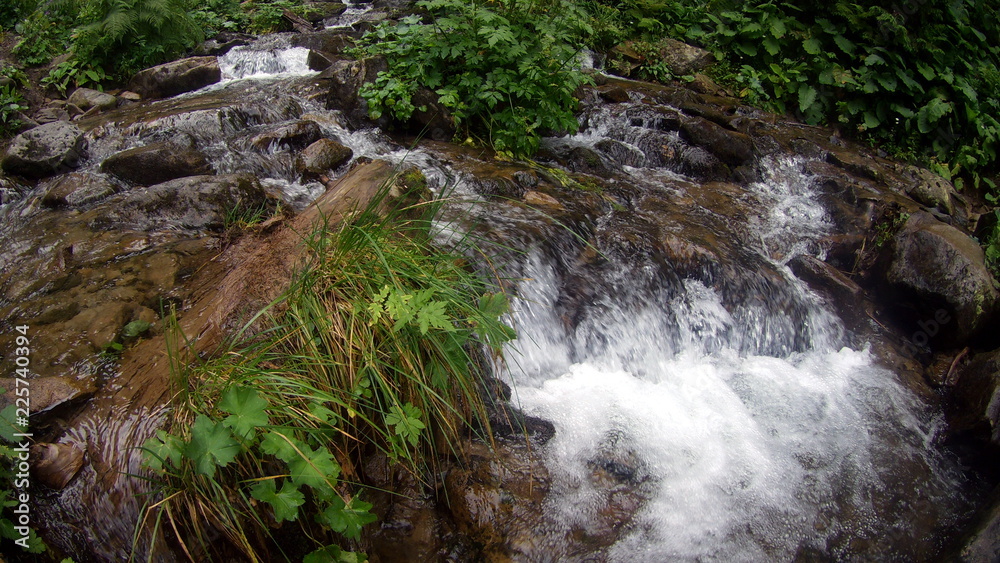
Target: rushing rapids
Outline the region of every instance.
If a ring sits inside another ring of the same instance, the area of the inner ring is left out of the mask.
[[[274,38],[220,57],[224,81],[200,91],[95,118],[86,125],[90,156],[74,174],[111,185],[109,195],[131,189],[102,172],[100,163],[116,153],[166,140],[199,150],[217,176],[250,173],[281,204],[300,211],[327,189],[329,179],[303,173],[291,129],[311,129],[350,148],[352,155],[327,174],[342,177],[359,159],[376,158],[422,169],[435,193],[450,196],[440,237],[467,229],[498,245],[490,264],[518,297],[511,320],[519,335],[496,370],[513,387],[513,405],[554,425],[554,435],[531,446],[549,477],[528,510],[511,515],[495,506],[484,520],[455,527],[514,560],[737,561],[834,559],[925,560],[944,553],[976,506],[977,481],[940,442],[944,426],[939,406],[904,373],[885,368],[887,332],[839,315],[845,305],[805,284],[793,272],[796,260],[825,259],[846,221],[831,200],[829,164],[809,149],[803,157],[733,136],[722,150],[684,132],[693,109],[635,88],[623,102],[588,101],[577,135],[547,139],[539,163],[497,163],[474,150],[429,140],[407,148],[376,128],[349,129],[339,111],[327,108],[315,73],[305,64],[308,51]],[[75,363],[48,366],[52,374],[87,380],[101,391],[54,438],[87,451],[91,461],[67,488],[46,493],[39,511],[50,523],[69,517],[79,528],[48,525],[45,535],[62,549],[110,561],[150,554],[151,542],[130,536],[142,505],[133,496],[145,489],[134,447],[156,430],[162,405],[139,404],[108,363],[69,348],[60,352]],[[36,268],[44,283],[35,288],[17,286],[5,269],[7,314],[47,313],[46,300],[79,298],[66,287],[66,239],[82,251],[110,210],[97,203],[72,210],[38,205],[54,181],[44,181],[22,201],[4,206],[4,253],[17,268]],[[182,258],[204,255],[213,237],[192,229],[180,219],[112,224],[143,239],[106,240],[99,254],[127,273],[166,247]],[[184,282],[198,266],[184,262],[165,286],[133,299],[188,301]],[[365,15],[354,6],[332,25],[347,26]],[[99,294],[98,307],[117,297]],[[45,225],[64,224],[58,236]]]

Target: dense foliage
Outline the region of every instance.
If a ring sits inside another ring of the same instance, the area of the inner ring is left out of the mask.
[[[179,369],[181,390],[170,432],[162,430],[145,444],[147,464],[165,479],[164,501],[151,507],[150,516],[167,529],[179,530],[187,552],[205,556],[222,554],[209,538],[218,530],[251,561],[293,559],[291,552],[280,555],[274,550],[304,547],[286,541],[266,542],[275,527],[284,535],[304,533],[313,543],[306,561],[357,561],[357,555],[340,551],[339,541],[357,539],[363,526],[376,518],[357,491],[358,467],[379,449],[391,463],[410,469],[418,479],[435,479],[434,461],[441,451],[456,451],[455,441],[471,428],[489,429],[486,409],[481,392],[482,376],[471,350],[498,350],[514,333],[500,319],[508,310],[507,300],[468,270],[460,256],[434,247],[429,240],[430,219],[422,213],[428,207],[418,206],[384,216],[375,204],[338,229],[321,224],[308,242],[310,263],[279,301],[259,316],[268,325],[249,341],[210,361]],[[403,186],[420,187],[424,177],[418,173],[404,176]]]
[[[374,118],[387,113],[400,120],[407,120],[414,111],[413,97],[418,87],[430,88],[469,134],[481,136],[497,150],[519,155],[529,155],[536,151],[541,133],[556,131],[575,131],[578,125],[574,113],[576,101],[572,94],[587,78],[578,69],[577,57],[580,50],[580,40],[590,33],[586,12],[568,0],[553,0],[525,4],[512,1],[421,0],[415,4],[422,13],[407,17],[395,24],[383,24],[365,37],[364,44],[368,53],[386,55],[390,67],[362,91]]]
[[[0,7],[0,31],[13,32],[22,39],[13,48],[18,62],[27,67],[47,65],[60,55],[71,55],[53,67],[43,83],[64,95],[69,88],[81,86],[99,87],[107,81],[123,81],[139,70],[178,57],[204,39],[225,31],[249,31],[262,33],[285,30],[290,24],[281,17],[284,9],[304,13],[301,0],[252,0],[242,3],[236,0],[14,0]]]
[[[634,0],[618,3],[596,1],[590,5],[598,21],[595,47],[607,48],[625,39],[652,40],[667,34],[711,49],[722,63],[717,75],[749,102],[794,115],[809,123],[837,125],[856,138],[869,140],[900,157],[922,160],[961,188],[966,179],[978,187],[985,182],[989,197],[996,197],[996,186],[990,178],[997,172],[1000,129],[1000,18],[996,4],[983,0],[929,0],[890,5],[866,1],[837,1],[823,4],[775,1],[746,3],[685,1],[666,4]]]

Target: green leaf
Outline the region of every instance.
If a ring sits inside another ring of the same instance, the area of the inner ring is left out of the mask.
[[[864,121],[865,125],[868,129],[872,129],[877,127],[881,124],[881,120],[872,112],[866,111],[864,114]]]
[[[145,465],[155,470],[159,471],[164,469],[164,462],[168,462],[175,468],[180,468],[184,444],[180,437],[168,433],[161,429],[158,429],[155,436],[145,441],[142,447]]]
[[[438,328],[442,330],[451,331],[455,329],[446,311],[447,303],[443,301],[431,301],[422,307],[417,314],[417,321],[421,335],[426,335],[430,327]]]
[[[803,41],[803,47],[806,53],[813,55],[819,55],[822,51],[822,44],[818,39],[814,38],[810,38]]]
[[[217,466],[224,466],[233,461],[240,452],[240,445],[234,440],[230,431],[220,423],[214,422],[203,414],[199,414],[192,429],[192,437],[185,450],[185,455],[194,462],[196,472],[209,477],[214,477]]]
[[[918,128],[921,133],[929,133],[943,116],[951,112],[953,108],[952,104],[940,98],[934,98],[917,112]]]
[[[818,93],[812,86],[807,85],[803,85],[798,89],[799,107],[799,111],[803,113],[807,111],[816,101]]]
[[[426,427],[421,420],[422,412],[416,407],[409,403],[401,407],[395,405],[392,412],[385,417],[385,422],[387,426],[394,426],[395,434],[407,440],[411,445],[416,446],[419,440],[420,434]]]
[[[300,442],[296,444],[299,450],[295,458],[288,462],[290,476],[293,482],[298,485],[305,484],[316,490],[329,489],[335,486],[340,473],[340,468],[327,448],[320,446],[314,451],[308,444]]]
[[[151,328],[152,324],[146,321],[136,320],[125,325],[122,330],[122,336],[125,338],[134,338],[145,332]]]
[[[241,387],[232,387],[223,394],[219,406],[220,410],[231,414],[221,422],[227,427],[231,428],[236,435],[246,440],[252,440],[255,435],[255,430],[260,427],[268,426],[270,422],[266,410],[269,405],[267,400],[259,396],[258,392],[251,388],[239,386]]]
[[[779,39],[783,37],[786,33],[786,28],[782,19],[778,17],[770,19],[770,31],[774,38]]]
[[[4,440],[10,443],[15,443],[19,440],[13,434],[24,432],[23,428],[16,424],[17,417],[17,409],[16,405],[12,403],[5,407],[0,413],[0,436]]]
[[[357,553],[344,551],[338,546],[334,545],[330,545],[310,553],[303,558],[303,563],[361,563],[366,560],[363,556],[359,556]]]
[[[352,499],[350,503],[346,503],[339,497],[334,497],[329,507],[317,516],[318,521],[327,525],[335,531],[350,539],[359,539],[361,527],[377,520],[376,515],[367,512],[372,508],[372,504],[361,501],[356,498]]]
[[[486,293],[479,298],[478,307],[482,314],[491,318],[497,318],[509,312],[509,302],[505,293]]]
[[[865,58],[864,64],[867,66],[884,65],[886,61],[879,55],[874,53],[869,55]]]
[[[767,37],[762,42],[767,52],[771,55],[777,55],[780,51],[780,46],[778,41],[771,37]]]
[[[284,482],[280,491],[276,491],[275,478],[258,482],[251,490],[251,496],[260,501],[268,503],[274,511],[274,517],[277,522],[292,521],[298,517],[298,507],[305,503],[304,494],[288,480]]]
[[[848,39],[842,35],[834,35],[834,41],[841,50],[845,53],[852,56],[856,48],[855,44]]]
[[[287,463],[294,459],[299,455],[293,443],[282,434],[272,431],[265,435],[261,442],[260,447],[265,454],[273,455],[279,459]]]

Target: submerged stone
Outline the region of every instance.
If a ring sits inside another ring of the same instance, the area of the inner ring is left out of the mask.
[[[18,135],[11,143],[1,164],[4,170],[10,173],[31,178],[43,178],[78,167],[85,154],[87,143],[82,131],[76,126],[66,121],[57,121],[36,127]]]

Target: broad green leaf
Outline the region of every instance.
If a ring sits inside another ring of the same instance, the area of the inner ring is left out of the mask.
[[[317,520],[328,525],[335,531],[350,539],[359,539],[362,526],[378,520],[376,516],[368,512],[372,508],[372,504],[361,501],[356,498],[352,499],[349,503],[345,503],[340,497],[336,497],[331,500],[330,506],[317,516]]]
[[[271,431],[265,435],[261,442],[260,447],[266,454],[273,455],[279,459],[287,463],[294,459],[299,455],[293,442],[298,442],[292,438],[292,443],[283,435],[275,431]]]
[[[854,43],[842,35],[839,34],[834,36],[834,41],[841,50],[845,53],[852,56],[856,47]]]
[[[147,331],[153,325],[147,321],[137,320],[125,325],[122,330],[122,336],[126,338],[134,338]]]
[[[881,120],[872,112],[866,111],[864,114],[864,121],[865,125],[868,129],[872,129],[877,127],[881,124]]]
[[[255,435],[255,430],[260,427],[264,427],[270,424],[266,409],[269,405],[268,401],[260,396],[256,390],[246,387],[232,387],[223,394],[219,406],[221,410],[231,414],[223,420],[223,424],[232,429],[236,435],[246,440],[252,440]]]
[[[773,37],[778,39],[783,38],[786,32],[786,28],[782,19],[778,17],[770,19],[770,30]]]
[[[822,51],[822,44],[818,39],[814,38],[810,38],[803,41],[803,47],[806,53],[813,55],[819,55]]]
[[[505,293],[486,293],[480,297],[478,307],[483,314],[491,318],[497,318],[509,312],[509,303]]]
[[[0,437],[7,442],[14,443],[18,442],[18,438],[13,435],[16,433],[20,433],[24,432],[24,428],[16,424],[17,418],[17,406],[12,403],[5,407],[0,413]]]
[[[777,40],[771,37],[767,37],[762,42],[765,48],[770,55],[777,55],[780,51],[780,46]]]
[[[951,103],[947,102],[940,98],[934,98],[917,112],[918,128],[922,134],[932,131],[937,122],[945,115],[951,112],[953,108]]]
[[[799,107],[799,111],[805,113],[815,102],[818,94],[813,86],[803,85],[798,89]]]
[[[194,462],[197,473],[210,477],[214,477],[217,466],[224,466],[233,461],[240,452],[240,445],[234,439],[230,431],[220,423],[214,422],[203,414],[199,414],[192,429],[192,437],[185,450],[185,455]]]
[[[143,445],[143,455],[145,465],[155,470],[159,471],[164,469],[164,462],[168,461],[174,468],[179,468],[181,464],[182,454],[184,447],[183,441],[177,436],[168,433],[159,428],[154,436],[145,441]]]
[[[865,66],[884,65],[886,61],[879,55],[874,53],[869,55],[865,58]]]
[[[298,515],[298,507],[305,503],[304,494],[295,486],[291,482],[286,480],[283,484],[280,491],[276,491],[275,478],[258,482],[251,490],[251,496],[260,501],[268,503],[274,511],[274,519],[278,522],[295,520]]]
[[[291,480],[298,485],[305,484],[314,489],[325,489],[335,487],[340,473],[340,466],[333,460],[333,456],[325,447],[321,446],[314,450],[304,443],[298,443],[299,454],[288,463]]]

